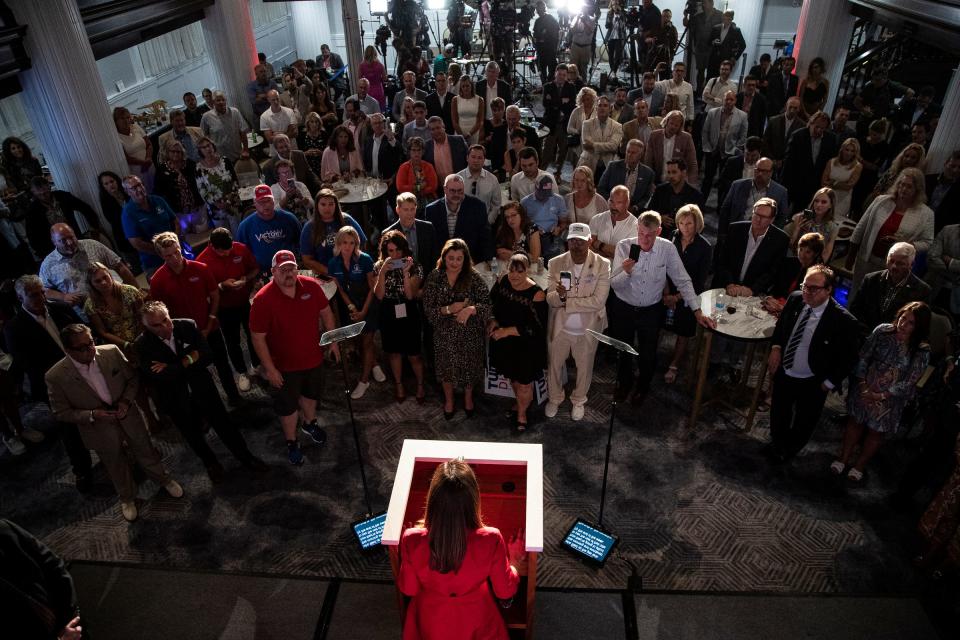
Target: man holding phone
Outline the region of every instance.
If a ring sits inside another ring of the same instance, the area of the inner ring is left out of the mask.
[[[613,292],[610,305],[610,335],[618,340],[637,345],[639,373],[634,388],[633,358],[621,353],[618,371],[618,383],[615,397],[618,402],[626,400],[633,388],[631,403],[641,406],[649,389],[656,365],[656,354],[660,323],[663,312],[662,296],[668,276],[682,294],[684,300],[693,311],[699,324],[710,329],[716,324],[699,310],[699,300],[674,243],[660,237],[661,227],[660,215],[654,211],[645,211],[638,219],[637,236],[618,241],[613,261],[610,282]]]

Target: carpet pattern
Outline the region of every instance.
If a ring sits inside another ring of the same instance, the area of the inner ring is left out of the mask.
[[[643,577],[645,587],[658,589],[840,593],[903,593],[920,587],[920,579],[910,568],[907,542],[916,517],[889,511],[882,500],[915,444],[895,440],[880,455],[862,487],[851,487],[826,472],[842,430],[826,416],[807,450],[788,467],[771,467],[759,452],[769,433],[763,412],[749,432],[738,415],[706,407],[694,432],[686,430],[690,398],[684,386],[658,383],[643,408],[618,405],[604,526],[622,538],[617,554],[602,571],[585,566],[559,548],[560,539],[576,516],[596,521],[614,369],[608,357],[601,353],[584,421],[572,423],[567,403],[553,421],[538,417],[525,435],[513,436],[503,416],[509,401],[484,396],[473,419],[466,419],[461,409],[452,421],[444,421],[436,390],[431,390],[427,405],[393,403],[390,384],[374,385],[355,406],[374,510],[386,507],[403,439],[412,438],[543,443],[545,462],[545,551],[540,564],[539,585],[553,587],[622,588],[633,570]],[[72,476],[59,443],[43,444],[22,458],[0,457],[4,481],[0,512],[36,533],[62,556],[73,559],[134,562],[176,568],[214,569],[331,577],[389,579],[391,574],[385,554],[362,555],[355,550],[349,523],[363,515],[363,498],[339,371],[328,371],[320,412],[330,438],[324,448],[304,444],[307,463],[298,469],[288,465],[279,426],[261,389],[253,389],[250,407],[234,414],[252,449],[272,466],[270,473],[255,476],[238,467],[213,433],[207,437],[229,471],[223,484],[212,488],[200,463],[170,427],[154,437],[168,467],[184,486],[187,496],[174,501],[150,482],[141,487],[141,519],[129,525],[122,519],[108,480],[100,476],[95,495],[81,496],[72,488]],[[48,430],[49,417],[41,404],[31,408],[27,422]]]

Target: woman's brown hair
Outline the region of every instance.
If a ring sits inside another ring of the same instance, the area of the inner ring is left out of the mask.
[[[495,239],[497,248],[504,248],[513,250],[515,239],[514,231],[509,225],[506,220],[507,212],[516,208],[520,216],[520,227],[524,234],[529,234],[532,225],[528,217],[524,206],[519,201],[510,201],[503,205],[501,209],[501,213]]]
[[[914,318],[915,325],[909,340],[909,348],[911,352],[915,352],[924,343],[928,340],[932,316],[931,308],[925,303],[921,302],[909,302],[900,308],[896,314],[893,322],[894,328],[902,316],[908,313],[912,313]]]
[[[480,504],[480,493],[476,477],[471,467],[460,458],[439,464],[432,477],[427,497],[424,519],[430,551],[430,568],[441,573],[447,573],[459,570],[466,552],[468,533],[483,526]]]
[[[445,258],[447,254],[453,250],[461,251],[464,256],[463,264],[459,275],[453,289],[458,292],[463,292],[469,288],[470,278],[470,274],[472,270],[473,264],[469,248],[465,241],[459,238],[453,238],[446,241],[437,262],[436,268],[440,271],[446,272]]]

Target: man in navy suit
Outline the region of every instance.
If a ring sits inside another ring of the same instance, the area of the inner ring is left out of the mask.
[[[446,73],[437,73],[435,76],[435,91],[429,94],[425,99],[428,116],[437,116],[441,117],[445,125],[446,130],[453,131],[453,127],[451,111],[452,101],[455,94],[448,91],[448,82]]]
[[[825,112],[819,111],[810,116],[806,128],[796,130],[788,141],[781,177],[788,192],[794,210],[798,211],[807,206],[816,190],[820,188],[823,172],[829,160],[837,155],[838,147],[835,134],[828,130],[831,120]]]
[[[796,61],[793,57],[788,56],[781,59],[780,64],[780,70],[769,74],[766,94],[769,117],[781,114],[789,98],[798,95],[798,77],[792,73]]]
[[[714,288],[726,288],[728,295],[749,296],[768,294],[773,285],[777,270],[786,254],[789,243],[789,236],[773,224],[778,204],[770,198],[760,198],[754,205],[751,220],[732,223],[729,227],[726,240],[720,250],[720,258],[713,282]]]
[[[442,118],[435,116],[428,118],[428,126],[431,136],[425,146],[423,159],[431,164],[436,171],[438,180],[445,180],[446,176],[460,172],[467,167],[467,144],[463,137],[457,134],[447,135]]]
[[[395,197],[396,191],[395,180],[398,169],[402,159],[402,147],[391,128],[386,126],[385,117],[379,112],[369,117],[373,134],[364,139],[362,150],[362,158],[364,170],[367,175],[378,178],[387,182],[387,191],[384,196],[376,199],[370,203],[370,209],[378,227],[384,228],[386,220],[386,204]]]
[[[745,178],[736,180],[732,183],[718,211],[718,238],[722,239],[731,223],[749,219],[753,212],[753,203],[761,197],[767,197],[772,199],[776,202],[779,221],[783,221],[788,211],[788,196],[786,188],[772,179],[773,161],[768,158],[761,158],[756,162],[753,179]]]
[[[440,253],[440,247],[437,242],[436,231],[432,223],[425,220],[419,220],[415,218],[417,211],[417,199],[415,195],[409,192],[402,192],[396,198],[396,205],[397,221],[384,230],[384,234],[393,230],[398,230],[406,237],[412,253],[416,261],[422,266],[425,278],[435,267]]]
[[[639,209],[645,206],[651,195],[655,177],[652,169],[641,162],[645,151],[645,144],[640,139],[633,139],[626,143],[625,159],[612,161],[606,168],[597,187],[597,192],[602,196],[609,199],[613,187],[617,185],[628,185],[633,184],[630,201],[630,206]]]
[[[857,320],[832,298],[835,282],[834,272],[826,265],[813,265],[807,271],[800,291],[790,295],[777,322],[768,359],[768,369],[773,375],[770,417],[771,444],[767,450],[775,463],[787,462],[803,449],[817,426],[827,394],[832,390],[839,389],[857,362],[859,343]]]
[[[507,106],[512,105],[512,94],[510,86],[507,82],[499,78],[500,72],[500,68],[498,63],[494,61],[490,61],[486,66],[484,79],[476,82],[475,87],[475,93],[484,100],[485,108],[484,118],[488,119],[492,118],[491,107],[492,100],[497,97],[502,98]],[[528,144],[532,141],[527,140]]]
[[[444,180],[444,197],[428,205],[425,210],[425,218],[433,225],[438,243],[441,247],[449,238],[462,238],[467,244],[474,264],[490,260],[493,256],[493,243],[486,208],[479,199],[465,194],[465,185],[462,177],[452,173]]]

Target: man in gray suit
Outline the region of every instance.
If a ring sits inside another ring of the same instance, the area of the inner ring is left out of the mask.
[[[76,424],[85,445],[97,452],[118,493],[123,517],[128,521],[134,521],[138,515],[136,504],[137,487],[123,445],[149,477],[165,489],[172,498],[183,497],[183,489],[164,469],[160,455],[151,443],[142,414],[135,402],[138,386],[136,371],[116,345],[95,346],[90,329],[81,323],[65,326],[59,335],[67,355],[45,374],[51,409],[57,420]]]
[[[776,201],[779,218],[774,222],[780,226],[786,221],[786,217],[789,213],[788,202],[788,193],[786,188],[772,179],[773,167],[773,161],[769,158],[759,158],[755,166],[754,178],[745,178],[734,181],[718,211],[718,243],[725,236],[729,223],[751,219],[754,203],[762,197],[768,197]]]
[[[713,180],[718,170],[722,171],[723,165],[728,158],[743,153],[748,129],[748,115],[736,107],[736,92],[728,91],[723,95],[723,105],[709,110],[704,121],[702,132],[702,147],[704,158],[704,168],[702,176],[701,191],[706,199],[708,197],[713,185]]]
[[[644,143],[638,139],[632,139],[627,142],[625,152],[625,159],[612,161],[604,172],[597,187],[597,192],[605,198],[609,199],[614,186],[619,185],[626,185],[630,191],[630,206],[640,211],[645,206],[649,199],[654,187],[654,173],[652,169],[642,163],[645,149]]]

